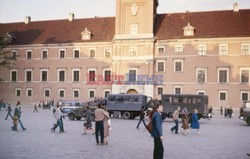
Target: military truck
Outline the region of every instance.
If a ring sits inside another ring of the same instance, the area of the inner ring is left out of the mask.
[[[86,116],[87,106],[81,106],[75,109],[71,110],[70,111],[68,114],[69,120],[76,120],[74,119],[78,120],[81,120],[81,118],[85,118]],[[90,109],[92,113],[92,119],[94,122],[95,116],[94,111],[96,111],[94,110],[98,108],[94,106],[89,106]]]
[[[114,117],[120,117],[126,119],[133,119],[138,116],[143,105],[146,112],[151,106],[153,102],[151,97],[147,97],[146,95],[136,94],[109,94],[107,97],[106,103],[107,109],[111,116]]]
[[[208,96],[204,95],[190,94],[163,94],[161,97],[163,108],[163,114],[162,112],[163,117],[172,118],[173,112],[178,108],[176,107],[180,106],[180,113],[179,118],[183,117],[182,116],[181,112],[183,108],[187,108],[188,112],[191,117],[192,114],[194,109],[195,109],[199,110],[197,114],[199,119],[201,118],[208,119]]]
[[[243,107],[240,108],[240,114],[239,118],[245,121],[246,121],[246,122],[250,127],[250,101],[246,101],[245,103],[244,101]]]

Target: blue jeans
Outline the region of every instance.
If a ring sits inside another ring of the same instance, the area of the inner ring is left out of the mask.
[[[6,121],[9,115],[13,120],[13,115],[12,117],[11,112],[8,112],[6,117],[5,119]]]
[[[171,128],[172,133],[175,129],[175,133],[178,134],[178,119],[173,121],[175,122],[175,126]]]
[[[59,131],[62,132],[63,131],[62,128],[62,124],[60,119],[58,119],[56,125],[51,129],[55,130],[59,125]]]
[[[27,128],[24,128],[23,124],[20,118],[18,118],[18,120],[22,129],[25,130]]]
[[[138,129],[141,122],[143,122],[143,123],[146,128],[146,124],[144,118],[140,118],[139,122],[138,123],[136,128]]]
[[[100,144],[99,143],[99,134],[100,132],[101,142],[103,145],[104,141],[104,126],[103,121],[96,121],[95,127],[95,131],[96,143]]]

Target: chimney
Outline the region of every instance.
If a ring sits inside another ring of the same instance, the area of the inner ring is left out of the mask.
[[[70,13],[69,17],[69,21],[73,21],[74,19],[74,14],[72,13]]]
[[[239,7],[238,3],[234,3],[233,6],[233,8],[234,12],[238,12],[239,11]]]
[[[31,17],[30,16],[26,16],[25,18],[25,22],[24,20],[25,24],[27,24],[31,22]]]

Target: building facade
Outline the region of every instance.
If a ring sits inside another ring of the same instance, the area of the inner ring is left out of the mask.
[[[35,102],[39,100],[77,99],[86,101],[91,100],[95,97],[104,97],[110,93],[137,93],[160,99],[162,94],[205,94],[209,96],[209,105],[216,107],[227,106],[239,107],[244,100],[250,100],[250,10],[240,10],[238,4],[234,4],[233,10],[221,11],[194,12],[157,14],[158,0],[116,0],[116,17],[99,17],[84,19],[74,19],[74,14],[70,14],[69,19],[33,22],[27,16],[24,23],[16,23],[0,24],[1,34],[9,32],[14,38],[6,51],[10,51],[17,59],[10,68],[1,68],[0,73],[1,80],[0,85],[1,93],[0,98],[4,98],[9,101]]]

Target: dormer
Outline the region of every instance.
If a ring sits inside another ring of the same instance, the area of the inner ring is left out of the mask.
[[[91,32],[87,30],[89,29],[85,28],[85,30],[81,33],[82,37],[82,40],[90,40],[91,36]]]
[[[183,28],[183,35],[186,36],[194,36],[194,32],[195,28],[194,27],[190,25],[190,23],[188,23],[188,25]]]

